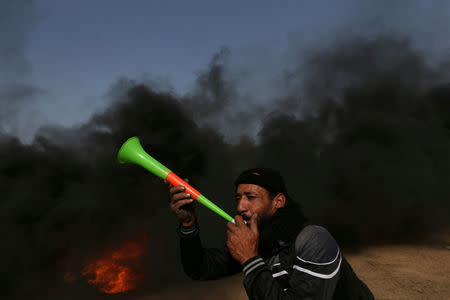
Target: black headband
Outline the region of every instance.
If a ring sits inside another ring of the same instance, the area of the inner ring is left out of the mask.
[[[235,181],[235,188],[237,189],[238,185],[246,183],[249,184],[254,184],[262,187],[266,189],[270,192],[275,194],[282,193],[287,194],[286,186],[282,177],[280,173],[274,169],[266,168],[253,168],[245,171],[241,173]]]

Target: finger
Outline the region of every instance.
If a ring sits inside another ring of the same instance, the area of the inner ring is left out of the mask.
[[[250,228],[254,233],[258,233],[257,220],[258,220],[257,217],[258,217],[257,214],[254,214],[250,220]]]
[[[172,195],[176,193],[183,192],[185,189],[185,187],[181,185],[177,185],[179,186],[175,186],[169,189],[169,193]]]
[[[172,196],[172,201],[175,202],[179,201],[179,200],[191,198],[191,195],[188,193],[177,193],[173,195]]]
[[[235,223],[229,222],[227,224],[227,230],[231,232],[234,232],[236,229],[236,225],[233,224]]]
[[[227,232],[227,242],[232,243],[232,242],[234,239],[235,233],[228,231]]]
[[[181,207],[185,205],[193,202],[193,199],[184,199],[186,200],[181,200],[173,204],[172,207],[176,210],[180,209]]]
[[[236,215],[234,219],[236,223],[236,226],[241,227],[241,226],[245,226],[244,220],[243,220],[242,216],[238,215]]]
[[[186,178],[183,180],[187,183],[189,183],[189,179],[187,178]]]
[[[173,185],[166,179],[165,178],[164,182],[169,189],[173,187]]]
[[[232,249],[232,245],[231,242],[227,241],[226,244],[226,245],[228,249]]]

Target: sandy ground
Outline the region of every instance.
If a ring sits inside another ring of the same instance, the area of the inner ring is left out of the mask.
[[[373,247],[364,250],[359,253],[349,253],[345,254],[348,260],[359,277],[367,284],[374,294],[375,298],[383,300],[392,299],[450,299],[450,235],[440,237],[440,241],[431,243],[427,245],[389,245]],[[182,299],[193,300],[212,299],[216,300],[227,299],[243,300],[248,299],[242,284],[242,273],[226,279],[206,282],[193,282],[189,285],[182,286],[174,290],[163,291],[141,299]]]
[[[349,261],[358,275],[371,289],[376,299],[450,299],[450,250],[441,245],[429,246],[419,246],[398,245],[394,246],[385,246],[368,249],[362,253],[348,256]]]

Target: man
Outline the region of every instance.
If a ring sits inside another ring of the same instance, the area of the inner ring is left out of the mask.
[[[226,245],[220,249],[203,247],[199,235],[199,225],[196,219],[194,203],[189,194],[184,192],[184,186],[170,186],[170,205],[172,210],[180,220],[178,231],[180,238],[181,257],[185,273],[195,280],[210,280],[232,275],[242,271],[244,275],[244,286],[249,299],[351,299],[374,299],[369,290],[355,275],[341,253],[338,245],[329,232],[323,227],[309,224],[296,203],[289,197],[282,177],[276,170],[265,168],[257,168],[243,171],[235,181],[237,208],[236,225],[231,222],[227,222],[227,233],[228,239]]]

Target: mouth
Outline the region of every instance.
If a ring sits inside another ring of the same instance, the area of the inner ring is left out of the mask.
[[[251,216],[248,216],[244,214],[241,215],[244,221],[249,221],[251,218]]]

